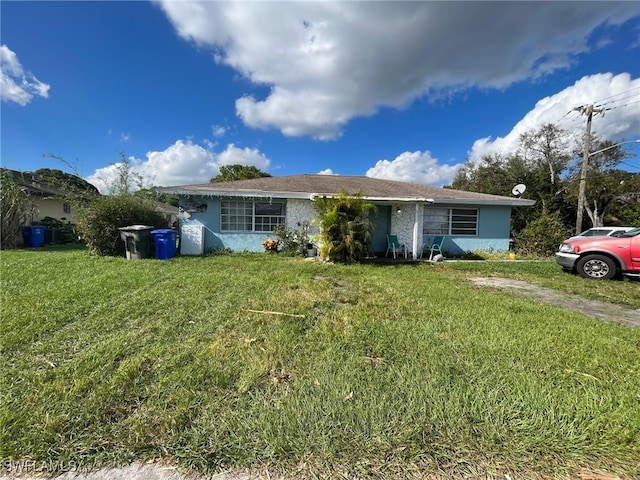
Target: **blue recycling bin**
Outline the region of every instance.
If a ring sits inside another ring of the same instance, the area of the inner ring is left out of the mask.
[[[177,231],[172,229],[159,229],[151,231],[155,246],[155,253],[156,259],[170,259],[176,256],[177,235]]]
[[[22,231],[24,246],[30,248],[39,248],[44,244],[45,230],[45,226],[25,226]]]

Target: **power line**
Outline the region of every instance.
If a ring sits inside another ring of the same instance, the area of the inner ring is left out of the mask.
[[[614,110],[625,107],[633,105],[640,103],[640,100],[636,100],[638,101],[628,103],[623,105],[613,106],[615,107],[610,107],[606,109],[607,111]]]
[[[636,90],[640,90],[640,87],[634,87],[630,89],[622,92],[620,92],[603,98],[594,102],[594,104],[599,104],[605,100],[607,100],[611,98],[616,97],[620,95],[624,95],[631,92]]]
[[[623,164],[635,169],[640,170],[640,166],[637,166],[624,161],[620,161],[619,163]]]
[[[599,107],[604,107],[604,106],[616,104],[616,103],[624,101],[628,99],[633,99],[640,98],[640,93],[632,95],[631,95],[617,99],[609,101],[610,102],[599,103],[594,106]]]

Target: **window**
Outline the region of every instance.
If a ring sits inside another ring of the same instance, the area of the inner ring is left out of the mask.
[[[260,202],[246,201],[226,200],[221,202],[221,231],[241,231],[270,232],[276,227],[285,223],[285,202]]]
[[[478,209],[437,208],[431,208],[427,207],[424,211],[423,222],[423,235],[448,235],[471,236],[477,235]]]
[[[63,205],[63,213],[68,214],[72,213],[71,212],[71,205],[68,203],[64,202]]]
[[[274,228],[284,223],[285,218],[284,213],[284,203],[273,203],[257,202],[254,203],[255,211],[255,215],[254,230],[257,231],[268,232],[273,231]]]

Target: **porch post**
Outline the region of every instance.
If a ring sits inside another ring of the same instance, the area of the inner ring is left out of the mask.
[[[415,208],[415,216],[413,230],[413,241],[412,256],[413,260],[417,260],[418,256],[418,249],[422,244],[418,245],[419,231],[418,233],[419,221],[419,205],[416,201]]]

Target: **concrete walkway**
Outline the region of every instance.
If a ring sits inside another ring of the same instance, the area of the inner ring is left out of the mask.
[[[558,306],[581,313],[590,317],[620,323],[634,327],[640,327],[640,310],[636,310],[609,303],[586,299],[580,296],[574,296],[551,289],[542,287],[523,281],[497,277],[485,277],[481,278],[472,278],[471,280],[475,285],[504,289],[524,296],[533,297],[544,303]]]
[[[36,472],[38,465],[25,463],[12,466],[10,476],[0,474],[0,480],[40,480],[45,479],[66,480],[204,480],[204,477],[181,473],[175,467],[156,463],[145,464],[141,463],[134,463],[130,465],[116,468],[105,468],[89,472],[69,471],[54,477]],[[238,474],[220,473],[207,478],[207,480],[260,480],[259,476],[247,474]]]

